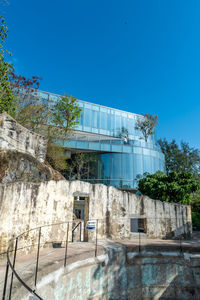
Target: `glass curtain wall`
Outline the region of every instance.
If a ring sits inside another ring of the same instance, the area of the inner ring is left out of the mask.
[[[90,170],[94,171],[88,172],[88,176],[82,179],[96,183],[102,183],[125,189],[133,189],[137,187],[137,181],[145,172],[154,173],[159,170],[165,171],[164,157],[155,141],[155,135],[150,136],[147,143],[145,142],[141,132],[135,129],[135,125],[138,119],[143,117],[143,116],[114,109],[105,107],[79,100],[79,105],[82,110],[80,121],[76,129],[74,136],[69,140],[57,141],[65,147],[70,149],[74,152],[78,150],[91,151],[95,151],[94,157]],[[50,105],[57,102],[60,96],[44,92],[38,92],[39,97]]]

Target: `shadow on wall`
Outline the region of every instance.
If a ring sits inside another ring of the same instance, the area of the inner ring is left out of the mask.
[[[165,239],[181,239],[179,238],[186,239],[191,239],[192,231],[192,224],[191,222],[187,222],[183,225],[179,227],[178,227],[174,230],[172,230],[172,226],[171,221],[169,218],[166,228],[166,233],[165,237],[162,238]]]
[[[125,256],[126,251],[125,247],[119,247],[113,248],[113,243],[108,251],[108,261],[103,263],[99,264],[93,268],[91,280],[91,290],[87,300],[100,299],[127,300],[127,287],[126,264],[126,254]]]

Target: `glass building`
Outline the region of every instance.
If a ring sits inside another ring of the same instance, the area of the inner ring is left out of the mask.
[[[72,153],[81,152],[87,152],[95,157],[93,163],[95,170],[92,175],[88,172],[88,176],[83,177],[84,180],[94,183],[102,183],[124,189],[133,189],[137,188],[137,181],[145,172],[154,173],[159,170],[165,172],[164,156],[156,142],[154,134],[148,138],[148,142],[145,141],[140,131],[135,130],[136,121],[144,116],[98,105],[79,100],[79,104],[82,110],[80,121],[73,134],[70,138],[58,142]],[[56,103],[61,96],[45,92],[38,92],[40,100],[47,104]]]

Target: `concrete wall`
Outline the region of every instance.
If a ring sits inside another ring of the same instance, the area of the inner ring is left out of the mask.
[[[83,262],[77,262],[71,265],[68,265],[66,269],[62,268],[53,273],[46,275],[37,285],[37,292],[43,299],[54,300],[86,300],[104,300],[108,299],[123,300],[155,300],[159,299],[166,300],[193,300],[200,300],[200,288],[199,284],[200,278],[200,255],[189,254],[185,257],[176,252],[168,253],[137,253],[126,251],[125,247],[116,247],[110,248],[104,258],[100,257],[95,261],[90,259]],[[23,300],[30,300],[29,296],[24,296]]]
[[[47,148],[47,139],[42,136],[30,131],[22,126],[6,113],[2,113],[4,114],[0,114],[0,150],[13,150],[31,155],[37,159],[41,162],[45,160]]]
[[[131,239],[133,236],[130,230],[130,216],[145,216],[147,220],[147,236],[155,238],[158,237],[166,237],[170,234],[175,237],[181,234],[189,234],[191,231],[191,214],[190,207],[178,204],[166,203],[153,200],[147,197],[140,196],[127,192],[120,191],[113,187],[108,187],[102,184],[97,184],[93,185],[89,183],[78,181],[69,182],[64,180],[56,181],[52,181],[37,183],[19,182],[4,184],[0,184],[0,252],[6,251],[8,240],[12,237],[20,234],[25,231],[42,225],[67,221],[71,221],[73,217],[73,212],[74,196],[78,195],[87,196],[89,199],[89,219],[98,219],[98,238],[103,238],[122,239],[126,238]],[[65,240],[66,236],[66,225],[60,226],[46,227],[42,229],[43,237],[43,242],[54,239]],[[22,246],[34,242],[38,235],[37,231],[31,231],[30,235],[24,235],[20,240]],[[89,232],[89,239],[95,239],[95,231]]]

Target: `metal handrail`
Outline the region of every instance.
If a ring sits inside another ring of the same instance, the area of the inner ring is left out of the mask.
[[[72,242],[74,242],[74,232],[78,227],[80,224],[80,242],[81,240],[81,233],[82,225],[82,221],[80,221],[72,230]]]
[[[11,300],[12,292],[13,281],[13,277],[15,276],[25,289],[35,296],[40,300],[45,300],[39,296],[36,291],[26,284],[25,282],[19,275],[15,269],[15,265],[17,253],[19,250],[27,248],[27,247],[24,247],[18,248],[18,242],[19,238],[28,233],[35,230],[39,230],[38,241],[37,243],[29,245],[29,247],[37,245],[37,255],[35,273],[35,278],[34,282],[36,288],[37,280],[37,276],[39,263],[40,247],[40,246],[46,244],[44,243],[40,243],[41,235],[41,229],[45,227],[67,224],[67,228],[65,244],[65,246],[64,267],[66,267],[67,255],[68,242],[69,232],[69,223],[74,223],[74,219],[69,221],[61,222],[58,223],[48,224],[33,228],[20,234],[17,237],[10,239],[8,248],[6,252],[7,261],[6,268],[4,283],[3,290],[2,300],[6,300],[6,295],[8,278],[9,268],[11,269],[11,278],[9,290],[9,295],[8,299]],[[72,230],[72,243],[73,241],[73,235],[75,230],[79,225],[80,227],[80,242],[81,240],[81,236],[82,222],[80,221]],[[95,258],[97,254],[97,229],[96,232]],[[12,263],[9,254],[12,252],[14,252],[13,262]],[[11,246],[13,243],[13,241],[15,241],[15,245],[14,250],[11,250]]]
[[[35,290],[30,288],[21,278],[18,274],[15,269],[15,265],[17,250],[20,250],[16,247],[18,246],[18,241],[20,237],[32,231],[40,229],[39,230],[39,237],[38,242],[36,267],[35,278],[35,287],[37,283],[37,276],[39,259],[40,243],[41,232],[41,228],[52,226],[60,225],[64,224],[68,224],[67,229],[67,233],[66,248],[65,253],[64,266],[66,266],[68,237],[69,223],[74,221],[67,221],[63,222],[55,223],[51,224],[47,224],[37,227],[31,229],[22,233],[16,237],[11,239],[9,242],[9,245],[7,251],[6,250],[7,262],[5,275],[3,291],[2,300],[6,300],[7,281],[9,269],[10,266],[12,272],[9,293],[9,300],[11,300],[12,287],[13,281],[13,275],[15,275],[18,280],[25,288],[27,290],[33,295],[37,297],[40,300],[45,300],[39,296],[35,291]],[[9,255],[10,252],[13,252],[13,250],[10,250],[11,244],[15,239],[15,245],[13,263],[11,261]]]

